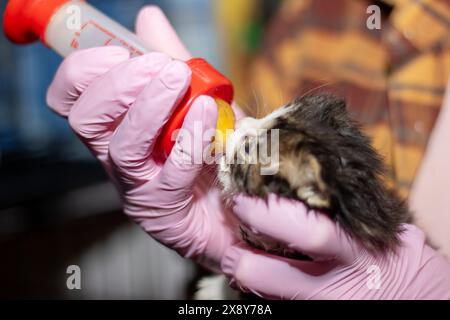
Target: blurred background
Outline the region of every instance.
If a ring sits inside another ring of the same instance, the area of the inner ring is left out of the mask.
[[[248,114],[261,116],[297,96],[313,92],[332,92],[347,99],[348,109],[361,121],[390,166],[389,183],[407,197],[441,107],[450,70],[450,3],[446,0],[423,0],[419,1],[309,0],[89,0],[93,5],[131,30],[140,7],[154,3],[163,9],[194,56],[202,56],[229,77],[235,85],[237,102]],[[62,58],[38,43],[27,46],[15,46],[0,34],[0,298],[24,298],[103,299],[116,298],[169,299],[190,298],[195,281],[204,271],[155,242],[122,214],[118,196],[99,166],[71,131],[66,121],[53,114],[45,105],[46,90]],[[68,290],[66,286],[66,267],[74,264],[80,266],[82,273],[82,290]],[[381,28],[369,28],[367,24],[371,4],[379,8]],[[7,1],[1,1],[0,12],[4,11]]]

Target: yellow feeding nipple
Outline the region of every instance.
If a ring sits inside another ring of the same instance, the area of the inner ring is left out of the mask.
[[[216,128],[216,134],[214,140],[214,145],[212,146],[215,154],[225,153],[226,148],[226,144],[227,134],[230,134],[234,129],[235,120],[235,116],[233,110],[229,104],[223,100],[219,99],[215,99],[218,109],[218,116]]]

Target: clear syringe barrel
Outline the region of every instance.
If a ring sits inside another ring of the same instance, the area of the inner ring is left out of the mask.
[[[132,57],[146,53],[152,50],[145,46],[136,35],[84,1],[69,1],[61,6],[53,15],[49,22],[45,31],[44,39],[45,43],[57,52],[64,57],[76,50],[89,48],[98,46],[113,45],[124,47],[130,51]]]

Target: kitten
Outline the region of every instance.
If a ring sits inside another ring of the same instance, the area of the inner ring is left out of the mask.
[[[351,236],[372,252],[395,249],[398,244],[402,223],[410,222],[411,216],[405,203],[392,191],[387,189],[383,181],[386,170],[380,157],[372,147],[369,139],[361,130],[358,124],[352,120],[346,109],[345,102],[331,95],[321,94],[299,98],[261,119],[245,118],[238,122],[227,148],[227,155],[222,157],[219,167],[219,180],[222,185],[224,198],[229,198],[238,193],[264,198],[271,192],[284,197],[301,201],[311,208],[319,209],[328,214]],[[270,239],[252,234],[250,230],[241,225],[241,236],[249,244],[272,253],[293,258],[305,259],[305,257],[282,246]],[[262,149],[267,150],[270,155],[278,150],[278,159],[267,162],[258,158]],[[270,130],[275,128],[279,143],[275,149],[270,140],[275,131]],[[261,174],[266,169],[275,169],[274,174]],[[232,163],[230,159],[241,159]],[[260,139],[263,134],[267,139]]]

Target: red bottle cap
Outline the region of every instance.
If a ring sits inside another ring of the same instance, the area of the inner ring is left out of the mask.
[[[165,157],[167,157],[172,149],[175,142],[174,136],[172,138],[172,133],[181,128],[185,117],[195,99],[202,95],[207,95],[215,98],[219,98],[231,104],[233,97],[233,87],[231,82],[206,61],[201,58],[195,58],[188,61],[187,62],[192,71],[192,76],[191,83],[183,99],[163,129],[156,146],[156,151],[161,153]]]
[[[53,15],[59,7],[69,0],[9,0],[4,14],[3,27],[5,34],[10,40],[16,43],[23,44],[32,42],[40,38],[45,44],[45,31],[48,23]]]

